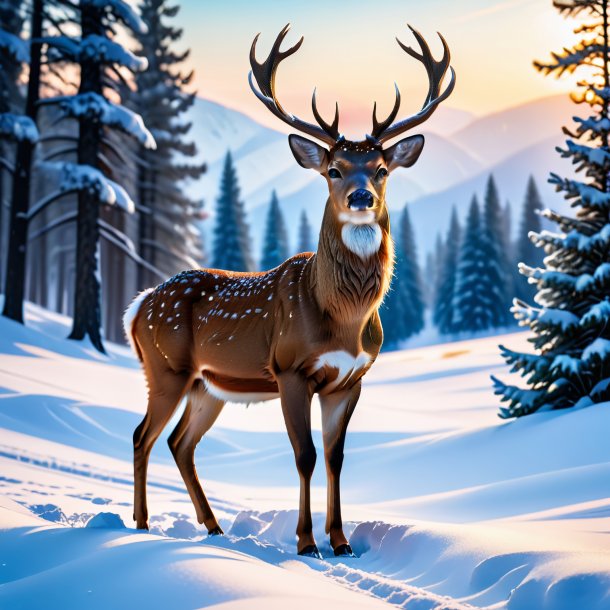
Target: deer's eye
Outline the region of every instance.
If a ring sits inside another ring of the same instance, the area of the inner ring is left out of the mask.
[[[328,172],[328,176],[332,179],[337,179],[342,178],[342,176],[340,172],[335,168],[331,168]]]
[[[376,174],[376,179],[379,180],[383,179],[383,178],[387,177],[388,173],[387,169],[383,167],[382,167],[380,168],[379,168]]]

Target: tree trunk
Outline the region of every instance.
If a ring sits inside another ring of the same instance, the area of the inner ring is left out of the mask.
[[[139,255],[146,261],[153,265],[156,265],[156,253],[153,247],[148,245],[154,241],[155,237],[154,214],[155,203],[154,184],[155,180],[154,161],[145,149],[141,149],[141,158],[146,161],[148,167],[140,167],[139,172],[139,181],[140,185],[138,189],[139,201],[140,205],[145,206],[149,211],[148,213],[144,212],[139,215],[138,233],[139,245]],[[153,278],[151,272],[142,265],[138,265],[138,290],[143,290],[154,284],[157,278]]]
[[[150,220],[150,216],[144,211],[138,212],[138,252],[142,259],[148,260],[145,241],[148,237],[148,227]],[[138,204],[144,207],[148,207],[148,203],[146,199],[146,190],[142,185],[146,179],[146,171],[144,167],[140,166],[138,170]],[[137,274],[137,287],[138,291],[142,290],[146,284],[145,270],[142,265],[138,265]]]
[[[31,167],[34,145],[26,139],[17,144],[15,168],[13,179],[9,224],[9,241],[7,262],[4,305],[2,314],[23,324],[23,306],[25,283],[27,237],[27,213],[29,205],[31,178]],[[41,43],[31,42],[31,57],[25,115],[35,121],[39,96],[41,57]],[[43,0],[33,0],[32,12],[31,39],[38,40],[42,37]]]
[[[5,195],[6,183],[4,179],[5,175],[5,171],[0,165],[0,292],[2,292],[4,285],[4,278],[5,262],[4,258],[5,246],[5,237],[4,232],[5,228],[4,199]],[[0,158],[6,158],[7,154],[6,148],[4,142],[0,142]]]
[[[77,237],[76,252],[76,282],[75,286],[73,327],[69,338],[79,340],[89,336],[92,343],[100,352],[105,353],[101,336],[100,282],[98,261],[99,241],[99,202],[94,194],[88,191],[79,191],[78,198]],[[96,168],[98,163],[98,154],[102,128],[101,124],[97,121],[86,118],[79,118],[78,163]],[[81,78],[79,93],[92,92],[102,94],[101,78],[103,69],[97,62],[86,57],[81,60]],[[93,5],[81,4],[82,38],[94,34],[102,35],[100,25],[103,18],[100,9]]]

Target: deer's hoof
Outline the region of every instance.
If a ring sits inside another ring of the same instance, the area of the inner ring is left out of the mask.
[[[317,559],[322,559],[322,556],[319,551],[316,545],[315,544],[309,545],[304,548],[297,554],[301,556],[311,557]]]
[[[224,535],[224,530],[223,532],[222,528],[218,525],[208,531],[208,536],[213,536]]]
[[[348,544],[341,544],[334,549],[334,555],[337,557],[356,557],[350,545]]]

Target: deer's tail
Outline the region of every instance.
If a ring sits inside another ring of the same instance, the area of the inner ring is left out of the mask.
[[[137,295],[128,306],[123,316],[123,326],[125,334],[133,350],[142,362],[142,355],[134,335],[134,327],[136,319],[139,313],[144,300],[155,288],[148,288]]]

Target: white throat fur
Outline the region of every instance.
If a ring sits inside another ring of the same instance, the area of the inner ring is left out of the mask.
[[[341,237],[344,244],[349,250],[364,260],[370,257],[377,252],[378,252],[381,244],[382,234],[381,229],[378,223],[366,224],[354,224],[350,222],[346,222],[341,229]]]

